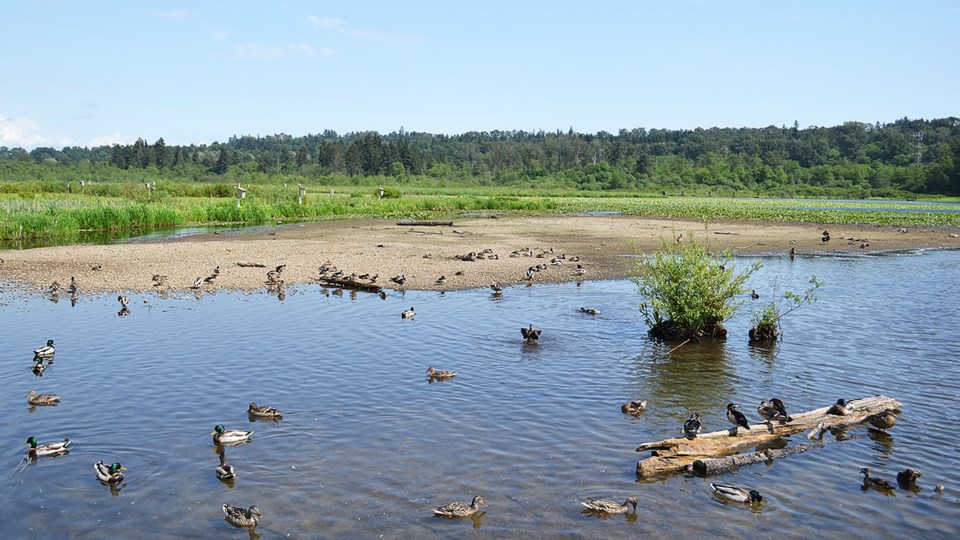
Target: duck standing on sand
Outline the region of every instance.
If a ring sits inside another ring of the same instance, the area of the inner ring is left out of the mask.
[[[481,496],[475,496],[470,505],[460,502],[452,502],[433,509],[433,514],[438,517],[459,518],[470,516],[478,512],[480,504],[486,506],[486,504]]]
[[[734,433],[737,433],[740,427],[750,430],[749,424],[744,414],[736,409],[737,405],[733,403],[729,403],[727,406],[727,418],[735,427]]]

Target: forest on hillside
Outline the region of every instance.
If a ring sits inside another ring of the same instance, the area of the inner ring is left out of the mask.
[[[140,180],[161,178],[194,181],[224,181],[265,182],[301,178],[305,181],[363,183],[370,181],[439,186],[509,186],[571,189],[659,192],[698,188],[737,195],[814,196],[842,194],[853,197],[897,197],[906,193],[960,196],[960,118],[900,120],[888,124],[851,122],[832,127],[809,127],[723,128],[676,130],[638,128],[609,133],[499,131],[451,135],[398,131],[387,134],[360,132],[341,135],[333,131],[304,135],[235,136],[213,144],[166,145],[162,138],[152,142],[141,139],[130,145],[25,149],[0,147],[0,181]]]

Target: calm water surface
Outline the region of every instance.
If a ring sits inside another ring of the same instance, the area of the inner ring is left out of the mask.
[[[498,298],[486,291],[391,293],[385,300],[370,294],[327,294],[312,285],[288,293],[283,301],[266,294],[216,294],[198,300],[136,296],[128,317],[118,317],[116,298],[83,298],[76,304],[0,296],[0,463],[0,538],[98,538],[249,537],[223,521],[220,504],[258,505],[264,516],[256,532],[266,538],[374,537],[615,538],[668,534],[682,539],[704,534],[749,537],[955,537],[960,531],[960,475],[955,434],[960,427],[955,398],[959,389],[960,251],[933,251],[844,257],[768,258],[750,285],[766,299],[776,290],[802,290],[812,273],[825,282],[816,305],[798,310],[783,321],[784,339],[773,349],[751,348],[746,341],[749,311],[730,321],[731,339],[720,345],[687,345],[675,351],[646,339],[634,284],[624,281],[509,288]],[[793,412],[881,392],[905,403],[899,424],[886,435],[857,426],[840,436],[826,435],[826,447],[708,480],[680,475],[653,482],[636,481],[636,445],[676,435],[690,411],[702,412],[706,430],[725,429],[724,404],[736,400],[752,419],[759,400],[779,395]],[[253,442],[226,450],[239,476],[231,486],[216,479],[217,457],[208,434],[218,422],[230,429],[254,429]],[[905,466],[922,470],[919,493],[898,490],[891,496],[861,491],[859,469],[866,466],[890,481]],[[591,497],[639,498],[638,518],[581,516],[579,502]],[[710,480],[756,488],[766,496],[760,510],[722,503],[710,496]],[[485,516],[472,520],[434,519],[430,508],[477,494],[489,503]],[[68,437],[74,441],[70,455],[26,464],[24,440],[33,434],[43,442]],[[100,459],[128,467],[126,483],[114,491],[95,480],[92,464]],[[31,374],[31,350],[55,338],[57,359],[42,378]],[[282,408],[282,422],[251,421],[245,411],[250,401]],[[23,396],[29,389],[62,394],[61,406],[29,409]],[[649,411],[639,419],[620,414],[619,405],[629,399],[648,399]],[[539,345],[524,345],[517,329],[532,322],[545,331]],[[459,371],[453,380],[427,384],[427,366]],[[400,320],[401,310],[415,305],[416,320]],[[602,310],[596,318],[576,312],[581,305]]]

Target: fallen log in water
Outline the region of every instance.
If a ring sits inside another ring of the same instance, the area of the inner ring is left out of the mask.
[[[319,283],[324,286],[336,287],[351,290],[357,290],[367,292],[378,293],[382,292],[382,287],[369,283],[359,282],[352,279],[326,278],[318,278]]]
[[[402,221],[397,223],[397,225],[404,226],[453,226],[453,221]]]
[[[761,462],[767,462],[794,454],[805,452],[816,446],[808,444],[801,444],[781,449],[771,449],[745,454],[739,454],[723,457],[699,459],[695,461],[689,466],[689,470],[697,475],[704,476],[730,472],[743,466]]]
[[[793,421],[785,424],[774,423],[770,424],[763,423],[751,424],[751,430],[725,430],[702,434],[695,439],[677,438],[642,444],[637,448],[637,452],[652,451],[651,456],[637,462],[637,476],[642,479],[665,473],[674,473],[686,470],[696,461],[727,456],[752,448],[762,443],[772,441],[781,437],[814,429],[822,421],[825,428],[859,423],[872,414],[888,409],[899,409],[901,404],[893,398],[879,395],[848,402],[849,414],[840,416],[826,414],[830,406],[802,413],[793,414]],[[718,466],[708,463],[705,467]],[[774,454],[766,454],[775,457],[781,457]]]

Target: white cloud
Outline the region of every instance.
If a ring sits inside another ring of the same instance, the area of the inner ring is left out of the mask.
[[[112,134],[96,137],[89,141],[88,146],[91,148],[99,146],[111,146],[115,144],[132,144],[135,142],[135,138],[131,136],[118,133],[112,133]]]
[[[316,27],[326,30],[332,30],[342,25],[343,21],[340,19],[332,17],[316,16],[308,16],[307,19],[310,24]]]
[[[39,127],[37,123],[28,119],[13,119],[0,115],[0,146],[30,148],[47,145],[50,144],[49,139],[38,133]]]
[[[313,26],[327,31],[331,31],[335,30],[342,34],[360,41],[375,42],[406,43],[420,43],[426,40],[421,37],[398,34],[378,32],[364,29],[346,27],[343,20],[334,17],[314,16],[308,16],[307,20]]]
[[[267,45],[254,42],[247,43],[235,46],[234,51],[235,57],[242,59],[263,60],[277,60],[301,55],[314,56],[318,53],[315,48],[308,44],[292,44],[285,47],[273,45]],[[329,49],[321,49],[320,53],[327,57],[330,53]]]
[[[212,35],[212,38],[216,41],[221,41],[226,39],[232,35],[232,31],[224,29],[222,30],[215,30]]]

